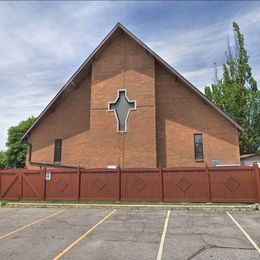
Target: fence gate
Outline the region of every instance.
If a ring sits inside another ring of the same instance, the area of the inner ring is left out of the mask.
[[[36,200],[42,199],[42,185],[41,176],[38,171],[20,171],[22,170],[16,171],[9,170],[1,173],[0,178],[0,199],[13,200],[29,199]]]

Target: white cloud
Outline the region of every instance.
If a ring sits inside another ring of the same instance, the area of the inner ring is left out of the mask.
[[[212,82],[214,66],[215,62],[219,67],[219,72],[221,71],[221,67],[225,60],[225,51],[227,48],[228,37],[230,37],[231,44],[233,40],[232,21],[237,21],[245,38],[245,45],[250,55],[254,56],[249,61],[253,68],[253,73],[258,81],[260,76],[255,73],[254,72],[258,72],[260,55],[259,43],[260,39],[260,27],[258,26],[260,23],[260,8],[254,8],[236,16],[227,18],[218,23],[204,27],[193,28],[185,28],[185,30],[176,30],[172,28],[162,32],[161,40],[155,40],[148,43],[149,46],[153,49],[164,59],[182,74],[198,88],[203,91],[204,87]],[[259,61],[255,64],[254,60],[258,60]]]
[[[191,82],[192,82],[193,85],[198,86],[204,86],[200,88],[197,88],[202,92],[204,92],[204,88],[207,84],[208,87],[213,81],[214,77],[214,69],[212,68],[202,68],[193,70],[187,71],[185,71],[182,75]],[[217,68],[218,72],[218,75],[221,75],[222,67],[218,66]]]

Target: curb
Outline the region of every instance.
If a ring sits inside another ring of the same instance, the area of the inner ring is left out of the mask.
[[[76,204],[56,203],[25,203],[13,202],[9,202],[4,205],[2,203],[0,207],[11,208],[67,208],[90,209],[111,209],[134,210],[189,210],[212,211],[252,211],[259,210],[259,204],[241,205],[216,205],[212,204],[194,205],[190,204],[168,205],[152,205],[128,204],[124,205],[124,204],[119,205],[113,204],[80,204],[74,203]]]

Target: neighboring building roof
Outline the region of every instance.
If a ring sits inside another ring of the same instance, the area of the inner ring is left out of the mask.
[[[169,71],[172,74],[176,76],[181,80],[211,106],[226,118],[236,127],[241,131],[244,131],[244,128],[236,122],[219,108],[211,101],[201,92],[193,85],[179,73],[174,69],[158,55],[129,31],[121,24],[117,23],[111,31],[102,41],[79,68],[72,76],[57,94],[53,99],[41,113],[33,124],[24,135],[22,138],[22,140],[26,138],[32,130],[32,129],[36,127],[46,114],[46,112],[50,110],[52,106],[56,103],[57,105],[58,98],[64,94],[69,88],[74,88],[78,86],[83,80],[87,73],[91,72],[91,65],[96,56],[108,45],[110,41],[118,35],[122,31],[132,38],[136,42],[140,45],[156,59],[156,61]]]
[[[240,159],[243,159],[248,158],[254,156],[258,156],[256,154],[244,154],[240,156]],[[258,157],[259,156],[260,156],[259,154]]]

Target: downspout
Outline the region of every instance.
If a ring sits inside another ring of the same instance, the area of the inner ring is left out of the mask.
[[[32,144],[28,142],[28,139],[26,139],[25,142],[29,147],[29,156],[28,161],[30,165],[34,166],[45,167],[62,168],[68,168],[77,169],[78,167],[79,166],[64,165],[60,165],[48,163],[38,162],[34,162],[31,160],[32,156]],[[83,169],[85,168],[80,167]]]

